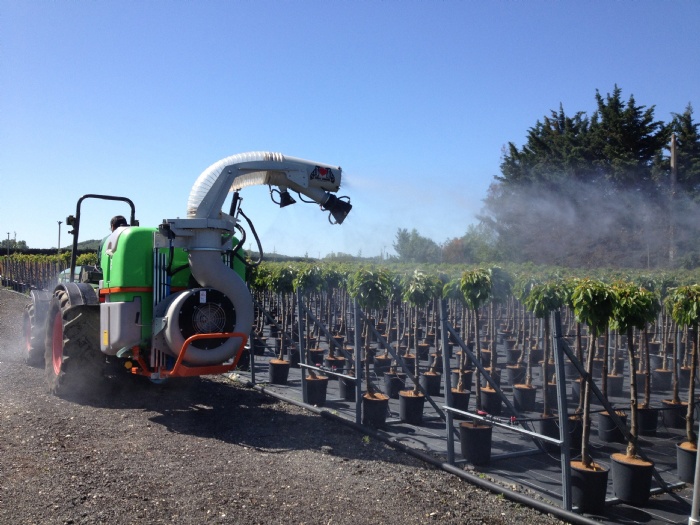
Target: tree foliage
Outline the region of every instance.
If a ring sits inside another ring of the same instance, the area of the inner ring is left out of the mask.
[[[667,125],[655,117],[655,107],[639,105],[632,94],[624,101],[620,87],[615,86],[612,93],[595,95],[596,108],[591,115],[581,111],[569,116],[561,105],[529,129],[523,147],[509,143],[503,153],[500,174],[490,188],[480,217],[483,229],[490,229],[497,240],[495,251],[513,261],[581,267],[607,266],[628,267],[662,267],[675,264],[693,265],[700,262],[700,210],[697,202],[700,198],[700,140],[690,105]],[[669,143],[672,132],[677,136],[678,180],[675,197],[671,202]],[[679,252],[675,261],[670,258],[670,222],[672,214],[676,216],[674,242]]]
[[[410,231],[400,228],[397,232],[395,241],[393,247],[397,254],[400,262],[421,263],[432,263],[439,262],[441,258],[441,250],[436,242],[419,234],[415,228]]]

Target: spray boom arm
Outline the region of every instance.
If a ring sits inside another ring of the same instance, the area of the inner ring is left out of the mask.
[[[341,224],[351,209],[350,201],[331,195],[340,188],[342,172],[340,167],[328,165],[270,152],[249,152],[228,157],[216,162],[200,174],[189,195],[187,211],[188,218],[203,218],[216,219],[222,216],[221,209],[228,192],[254,185],[278,186],[281,198],[279,203],[282,207],[295,202],[288,194],[288,189],[304,194],[330,213],[337,223]]]

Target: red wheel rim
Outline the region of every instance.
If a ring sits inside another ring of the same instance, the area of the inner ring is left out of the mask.
[[[52,361],[54,373],[58,375],[61,369],[63,357],[63,332],[62,319],[60,313],[54,317],[52,332]]]

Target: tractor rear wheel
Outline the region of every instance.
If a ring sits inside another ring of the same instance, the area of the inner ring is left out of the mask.
[[[35,367],[44,367],[45,348],[46,326],[45,319],[40,319],[37,313],[37,305],[33,302],[26,306],[23,316],[23,328],[24,354],[25,362],[29,365]]]
[[[103,372],[106,360],[99,348],[99,305],[71,305],[69,294],[64,290],[56,290],[50,304],[47,320],[47,326],[45,350],[45,367],[47,384],[50,392],[56,395],[87,393],[103,380]]]

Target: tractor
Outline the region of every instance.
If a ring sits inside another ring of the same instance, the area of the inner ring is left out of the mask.
[[[166,219],[156,227],[140,227],[132,200],[124,197],[89,194],[78,199],[76,214],[67,218],[73,237],[69,282],[60,283],[52,290],[31,290],[31,300],[24,312],[23,330],[26,362],[34,366],[44,366],[48,390],[57,396],[79,391],[104,379],[106,370],[116,367],[159,383],[168,379],[226,373],[235,369],[248,343],[254,320],[254,303],[245,280],[246,264],[251,265],[240,253],[247,235],[240,218],[246,219],[260,248],[258,265],[263,256],[260,242],[251,222],[241,209],[240,189],[254,185],[269,185],[271,200],[281,207],[296,203],[289,190],[296,192],[303,202],[314,202],[329,213],[329,222],[341,224],[352,208],[349,198],[332,195],[340,188],[342,171],[339,167],[269,152],[248,152],[227,157],[213,164],[198,177],[189,194],[186,218]],[[75,275],[82,202],[86,199],[100,199],[126,202],[131,208],[129,224],[117,228],[102,241],[96,267],[82,267],[77,281]],[[229,213],[222,209],[229,192],[233,192]]]

